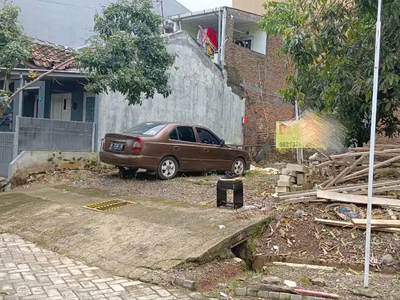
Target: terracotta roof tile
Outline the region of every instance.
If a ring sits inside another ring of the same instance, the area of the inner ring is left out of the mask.
[[[39,68],[43,68],[50,69],[59,64],[66,61],[71,58],[73,58],[72,49],[57,45],[46,42],[35,40],[30,63],[32,63]],[[62,70],[71,69],[75,67],[75,61],[73,61],[59,69]]]

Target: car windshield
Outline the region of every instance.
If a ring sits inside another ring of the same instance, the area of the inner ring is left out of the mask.
[[[150,136],[154,136],[158,134],[166,125],[161,123],[153,123],[149,122],[147,123],[142,123],[135,126],[124,132],[124,133],[131,134],[143,135]]]

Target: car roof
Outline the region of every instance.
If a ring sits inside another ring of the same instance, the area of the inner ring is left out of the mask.
[[[180,126],[190,126],[205,127],[200,125],[192,123],[176,122],[171,122],[155,121],[150,121],[146,122],[142,122],[145,123],[151,123],[167,125]]]

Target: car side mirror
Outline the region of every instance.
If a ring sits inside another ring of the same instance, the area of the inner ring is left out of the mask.
[[[223,146],[225,145],[225,140],[221,139],[220,141],[220,145]]]

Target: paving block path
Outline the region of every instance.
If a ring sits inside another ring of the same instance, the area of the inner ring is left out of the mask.
[[[58,254],[41,248],[34,244],[26,241],[16,235],[4,233],[0,235],[0,300],[39,299],[49,299],[53,300],[62,299],[79,299],[140,300],[154,300],[158,299],[169,300],[190,300],[191,296],[185,291],[173,288],[169,289],[123,278],[114,276],[96,267],[91,267]]]

